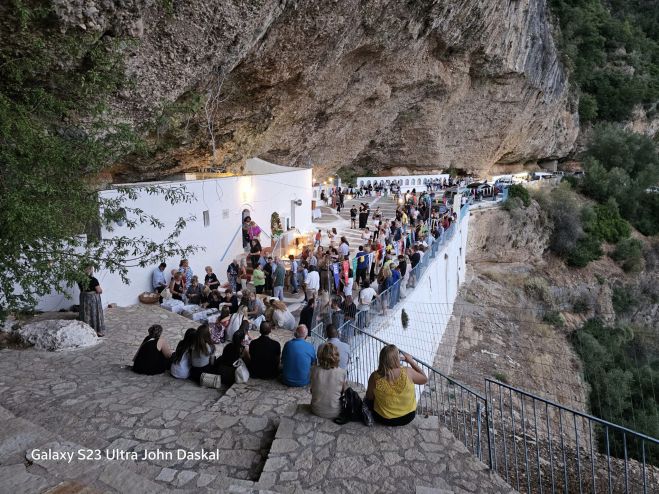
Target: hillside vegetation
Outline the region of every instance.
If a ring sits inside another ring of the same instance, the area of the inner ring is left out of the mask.
[[[559,44],[565,60],[580,91],[579,111],[581,122],[620,121],[629,119],[636,105],[643,105],[652,117],[656,111],[656,104],[659,98],[659,3],[655,0],[551,0],[551,6],[560,27]]]

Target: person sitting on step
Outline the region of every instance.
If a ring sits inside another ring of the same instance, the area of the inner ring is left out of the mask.
[[[300,387],[307,386],[310,382],[311,368],[312,364],[316,361],[316,357],[313,345],[305,340],[308,334],[307,326],[299,325],[295,332],[295,337],[287,342],[284,346],[282,354],[282,383],[291,387]]]
[[[340,399],[341,395],[346,386],[347,371],[339,366],[340,358],[338,348],[333,344],[328,342],[320,346],[317,353],[317,364],[311,368],[311,410],[313,414],[324,418],[333,419],[339,416],[341,409]]]
[[[161,337],[163,329],[162,326],[156,324],[151,326],[148,330],[148,334],[143,341],[133,358],[133,371],[140,374],[151,375],[161,374],[169,368],[172,351],[164,337]]]
[[[170,370],[170,374],[174,377],[180,379],[185,379],[189,378],[191,366],[190,361],[190,354],[191,348],[196,337],[196,328],[188,328],[185,333],[183,339],[179,342],[173,355]]]
[[[368,406],[373,409],[374,420],[384,425],[395,426],[400,426],[408,424],[416,417],[416,402],[415,385],[423,385],[428,382],[428,378],[414,360],[407,354],[399,351],[395,345],[387,345],[380,351],[378,368],[369,378],[365,399]],[[407,362],[409,366],[401,366],[401,361]]]

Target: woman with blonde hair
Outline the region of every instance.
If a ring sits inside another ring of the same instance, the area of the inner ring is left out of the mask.
[[[316,415],[324,418],[333,419],[339,416],[341,411],[340,400],[341,393],[345,389],[346,375],[346,370],[339,367],[340,358],[338,348],[331,343],[326,343],[318,347],[317,356],[317,364],[312,367],[311,372],[311,411]]]
[[[272,317],[273,321],[277,328],[286,329],[290,331],[294,331],[296,327],[296,323],[295,318],[289,310],[285,303],[276,299],[271,301],[271,305],[274,309]]]
[[[428,382],[428,378],[410,355],[399,351],[395,345],[387,345],[380,351],[378,368],[369,378],[365,399],[372,408],[375,421],[384,425],[399,426],[408,424],[416,417],[416,404],[415,385],[423,385]],[[401,366],[401,362],[406,362],[410,366]]]

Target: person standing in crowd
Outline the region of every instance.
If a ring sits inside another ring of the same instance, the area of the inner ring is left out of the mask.
[[[277,298],[282,302],[284,298],[284,286],[286,271],[280,258],[275,256],[275,266],[273,274],[273,296]]]
[[[321,229],[319,228],[315,235],[314,247],[318,247],[321,245],[322,233]]]
[[[320,347],[326,344],[331,344],[335,346],[339,354],[339,362],[338,366],[343,369],[346,369],[350,361],[351,355],[350,345],[340,340],[338,329],[333,324],[329,324],[326,329],[325,334],[327,338],[327,342],[320,346],[318,351],[320,352]]]
[[[309,298],[307,304],[303,308],[300,313],[299,320],[299,325],[304,325],[308,328],[313,328],[313,318],[315,306],[315,298]]]
[[[311,367],[316,360],[316,357],[313,345],[305,341],[308,334],[307,326],[299,325],[295,331],[295,337],[287,342],[284,346],[282,353],[282,383],[290,387],[302,387],[310,384]]]
[[[358,211],[354,203],[350,210],[350,215],[351,227],[352,229],[356,228],[357,224],[357,217]]]
[[[259,264],[257,264],[254,269],[252,273],[252,277],[251,281],[255,288],[256,294],[263,294],[266,281],[265,279],[265,275]]]
[[[291,294],[298,294],[298,261],[296,260],[294,255],[289,255],[290,267],[290,273],[289,278],[290,276]]]
[[[366,283],[368,271],[369,257],[368,253],[364,251],[364,246],[359,246],[358,252],[356,253],[357,265],[356,281],[358,285]]]
[[[103,307],[101,297],[103,291],[98,280],[93,275],[93,266],[88,266],[85,270],[86,278],[77,284],[80,290],[79,305],[79,319],[93,328],[96,332],[97,336],[101,337],[105,336],[105,331]]]
[[[180,262],[178,272],[182,273],[182,280],[184,284],[186,289],[189,287],[192,281],[193,272],[189,265],[189,261],[186,259],[182,259]]]
[[[279,342],[270,338],[272,327],[270,323],[263,321],[260,325],[260,337],[250,342],[249,347],[243,355],[249,370],[252,377],[260,379],[273,379],[277,377],[279,373],[281,346]]]
[[[320,278],[318,270],[313,266],[309,266],[307,275],[305,279],[306,292],[307,300],[314,299],[316,298],[318,291],[320,287]]]
[[[240,271],[240,267],[237,259],[233,259],[232,264],[231,262],[227,268],[227,277],[229,286],[233,292],[238,292],[238,278]]]
[[[261,255],[262,247],[257,237],[251,240],[250,257],[251,264],[254,269],[258,265]]]
[[[266,263],[263,267],[263,271],[265,276],[265,293],[268,295],[272,295],[273,291],[273,262],[272,257],[268,257]]]
[[[349,256],[350,252],[350,249],[349,244],[345,236],[341,236],[341,243],[339,247],[339,252],[342,258]]]
[[[163,261],[152,273],[152,287],[154,291],[159,294],[167,287],[167,282],[165,277],[164,272],[167,266]],[[162,297],[160,297],[158,302],[162,303]]]

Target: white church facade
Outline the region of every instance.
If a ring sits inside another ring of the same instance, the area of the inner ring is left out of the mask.
[[[236,256],[244,252],[241,231],[243,217],[248,215],[262,228],[261,241],[264,248],[271,245],[271,213],[278,212],[284,230],[283,241],[308,234],[313,230],[311,209],[312,195],[312,169],[290,167],[273,164],[257,158],[247,160],[241,176],[221,176],[186,174],[180,178],[164,181],[121,185],[136,188],[138,196],[132,201],[126,200],[124,207],[142,209],[146,215],[154,215],[165,225],[161,230],[144,224],[132,230],[123,224],[115,224],[112,231],[101,230],[101,238],[124,235],[130,237],[141,236],[156,242],[162,242],[171,233],[178,219],[194,216],[196,221],[188,222],[180,238],[181,245],[195,245],[203,248],[189,258],[190,267],[203,283],[204,267],[210,265],[221,280],[226,278],[226,268]],[[95,274],[103,289],[103,304],[115,303],[121,307],[138,303],[139,293],[151,291],[151,273],[158,263],[152,266],[128,268],[129,285],[124,284],[118,274],[101,271]],[[150,195],[140,186],[153,186],[165,187],[183,187],[195,197],[191,203],[170,204],[160,195]],[[69,299],[60,294],[43,297],[38,306],[40,310],[58,310],[78,303],[78,293],[75,287],[69,294]],[[169,270],[179,267],[180,258],[161,259],[167,263],[166,275],[169,280]],[[101,196],[107,198],[117,197],[117,189],[100,191]]]

